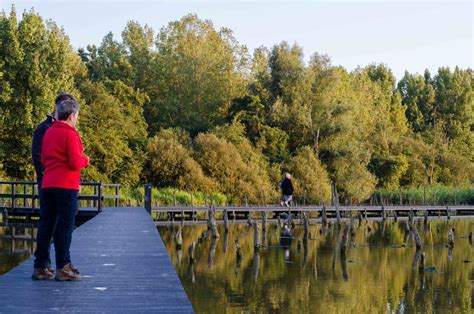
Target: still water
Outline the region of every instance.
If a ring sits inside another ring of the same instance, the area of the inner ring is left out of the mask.
[[[22,240],[0,239],[0,276],[18,265],[29,258],[36,247],[36,243],[32,241],[28,240]],[[0,227],[0,236],[10,235],[15,234],[15,236],[20,237],[31,238],[32,227],[25,228],[17,227]]]
[[[223,226],[219,226],[220,239],[212,240],[205,225],[165,226],[158,229],[187,294],[196,312],[202,313],[215,312],[239,313],[246,312],[327,313],[376,313],[449,312],[472,313],[474,308],[474,247],[467,237],[474,229],[474,219],[455,220],[432,220],[426,228],[420,220],[417,224],[424,244],[422,251],[417,255],[413,240],[407,231],[407,222],[355,222],[353,230],[348,237],[348,246],[345,260],[339,249],[344,227],[331,224],[326,227],[315,223],[310,226],[310,239],[302,242],[304,227],[297,224],[293,230],[291,242],[281,240],[281,228],[268,224],[264,234],[260,228],[261,243],[265,244],[258,254],[254,254],[253,229],[244,224],[230,224],[228,234],[224,234]],[[453,249],[448,248],[448,231],[451,227],[455,229],[455,245]],[[188,248],[195,241],[195,263],[190,265]],[[176,235],[182,227],[182,249],[176,249]],[[235,240],[238,239],[242,253],[241,261],[237,261]],[[420,268],[420,255],[424,251],[424,267]]]

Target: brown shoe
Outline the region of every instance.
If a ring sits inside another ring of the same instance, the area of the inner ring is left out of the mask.
[[[80,271],[71,263],[69,263],[71,269],[76,275],[80,275]]]
[[[50,266],[52,265],[48,265],[46,269],[54,275],[55,274],[55,270]]]
[[[43,280],[50,279],[54,278],[54,273],[49,271],[48,268],[43,268],[45,269],[39,268],[35,268],[33,273],[31,277],[32,277],[33,280]]]
[[[55,280],[60,281],[77,281],[81,279],[81,278],[80,274],[76,274],[72,268],[70,263],[67,263],[62,269],[58,269],[55,276]]]

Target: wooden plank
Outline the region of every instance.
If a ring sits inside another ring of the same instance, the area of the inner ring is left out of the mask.
[[[74,231],[71,252],[73,264],[81,270],[83,278],[81,282],[32,281],[30,277],[33,267],[33,258],[32,258],[0,277],[0,294],[2,298],[0,305],[0,312],[115,312],[194,312],[186,295],[157,230],[149,215],[144,208],[104,208],[103,212]]]

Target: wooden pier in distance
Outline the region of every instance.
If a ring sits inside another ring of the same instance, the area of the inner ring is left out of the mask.
[[[178,217],[193,220],[198,219],[198,212],[207,212],[211,207],[214,212],[227,213],[231,218],[235,217],[246,218],[253,213],[263,213],[272,214],[276,217],[279,213],[291,213],[296,215],[305,212],[311,213],[313,218],[321,218],[323,214],[329,218],[335,218],[338,210],[342,218],[352,217],[356,218],[359,214],[372,218],[408,217],[410,211],[416,216],[426,212],[428,217],[443,217],[474,216],[474,205],[380,205],[328,206],[317,205],[313,205],[286,207],[275,205],[259,205],[237,206],[178,206],[158,206],[146,208],[151,212],[155,212],[155,216],[162,219],[164,214],[168,220]]]
[[[71,252],[72,263],[81,270],[82,280],[77,282],[59,282],[52,280],[35,281],[30,278],[33,268],[33,257],[0,277],[0,313],[21,312],[99,312],[116,313],[149,312],[159,313],[166,312],[194,312],[157,230],[145,208],[118,208],[104,208],[101,213],[78,228],[74,231]],[[54,262],[54,249],[51,256]]]

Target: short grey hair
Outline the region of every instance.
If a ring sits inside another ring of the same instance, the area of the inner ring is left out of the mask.
[[[67,120],[70,115],[79,111],[80,107],[79,103],[73,99],[67,99],[62,101],[56,106],[57,116],[59,121],[63,121]]]

